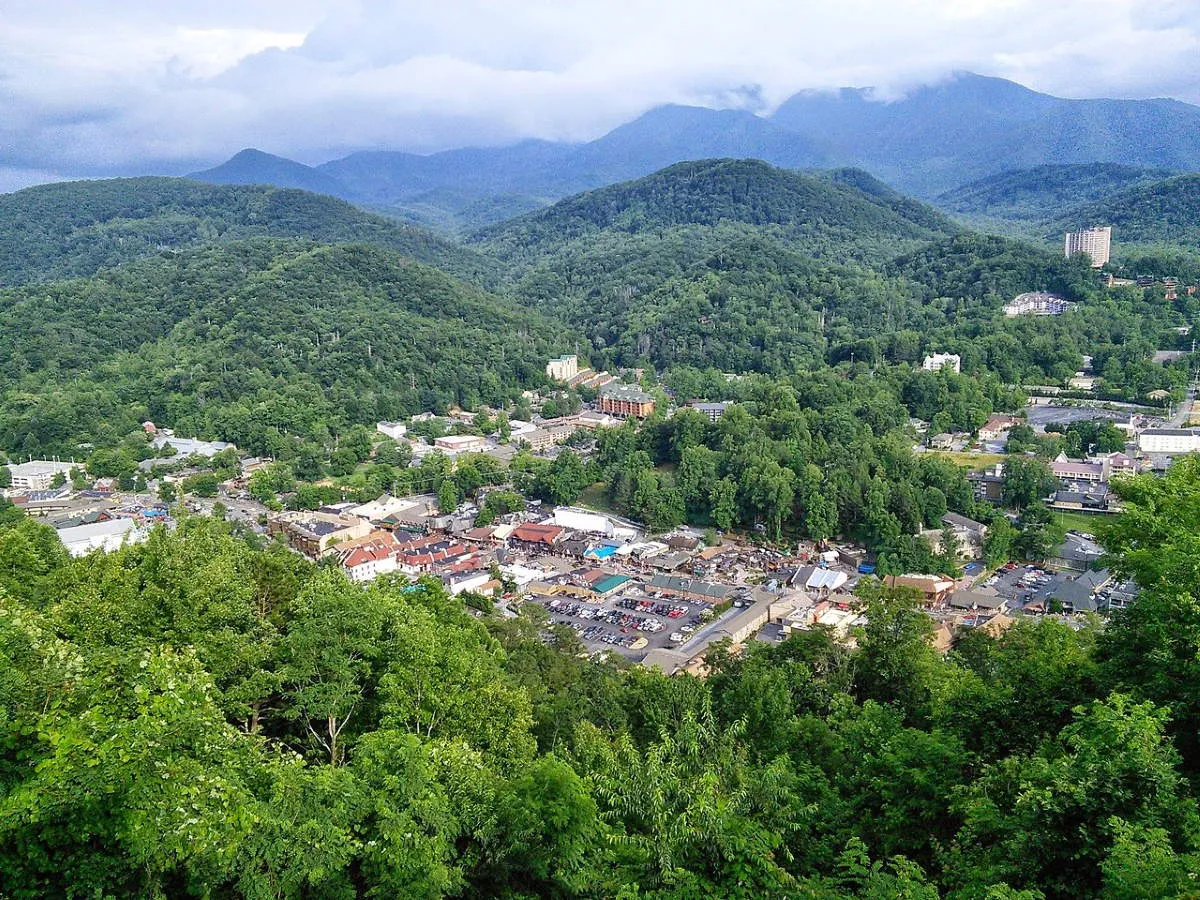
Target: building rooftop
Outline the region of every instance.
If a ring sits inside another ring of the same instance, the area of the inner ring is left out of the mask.
[[[635,385],[619,384],[614,383],[602,387],[599,392],[602,397],[634,402],[649,403],[655,399],[649,394]]]

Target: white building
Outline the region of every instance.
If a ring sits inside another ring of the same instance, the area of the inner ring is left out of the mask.
[[[1084,229],[1078,231],[1066,233],[1064,246],[1066,258],[1080,252],[1086,253],[1090,257],[1092,268],[1100,268],[1109,261],[1111,246],[1111,226],[1103,226]]]
[[[578,358],[575,354],[561,356],[548,362],[546,366],[546,373],[548,378],[559,381],[569,381],[579,374]]]
[[[376,431],[396,440],[400,440],[406,435],[407,429],[406,425],[400,422],[385,421],[377,423]]]
[[[924,358],[922,364],[922,368],[927,371],[936,371],[947,367],[952,368],[954,372],[959,373],[961,370],[961,357],[957,354],[949,354],[935,353]]]
[[[236,449],[234,444],[222,441],[208,441],[186,438],[180,438],[168,433],[160,433],[153,441],[153,445],[157,448],[162,449],[169,446],[173,448],[179,457],[196,456],[208,458],[227,449]]]
[[[145,540],[148,534],[148,529],[138,527],[133,519],[118,518],[110,520],[65,528],[56,533],[71,556],[80,557],[97,550],[109,552],[127,544],[139,543]]]
[[[614,533],[614,524],[608,517],[601,514],[573,508],[563,507],[557,507],[554,512],[553,525],[572,530],[595,534],[599,534],[611,537]]]
[[[1015,317],[1027,315],[1044,316],[1054,316],[1061,315],[1071,309],[1074,304],[1057,295],[1042,291],[1022,293],[1004,307],[1005,317]]]
[[[11,487],[14,492],[23,491],[34,491],[49,490],[55,475],[60,473],[67,477],[71,469],[76,467],[76,464],[57,461],[35,460],[23,463],[15,463],[7,465],[13,479]]]
[[[1138,448],[1142,453],[1175,455],[1200,451],[1200,432],[1192,429],[1164,428],[1152,428],[1142,431],[1138,436]]]

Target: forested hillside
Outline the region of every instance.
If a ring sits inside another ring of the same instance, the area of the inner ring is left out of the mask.
[[[16,900],[49,896],[408,897],[882,898],[1044,900],[1194,897],[1199,844],[1195,684],[1200,637],[1184,603],[1200,590],[1192,564],[1200,467],[1189,461],[1161,481],[1146,475],[1120,489],[1130,508],[1105,535],[1116,565],[1147,588],[1142,600],[1103,629],[1048,621],[1018,624],[998,638],[976,629],[944,658],[929,646],[931,623],[906,594],[864,587],[867,622],[850,650],[819,629],[736,654],[710,649],[706,681],[581,658],[574,634],[530,616],[474,618],[434,581],[409,586],[386,577],[365,588],[213,519],[192,519],[111,555],[69,560],[49,529],[0,507],[0,891]]]
[[[147,417],[197,434],[218,435],[254,452],[277,453],[283,435],[395,417],[454,404],[496,403],[543,379],[544,358],[567,342],[559,325],[390,251],[359,245],[336,246],[262,239],[154,257],[91,277],[0,291],[0,444],[20,452],[69,454],[82,441],[102,443],[128,433]]]
[[[0,286],[84,275],[154,254],[259,236],[300,237],[322,242],[364,242],[392,249],[468,280],[486,281],[492,272],[492,264],[472,252],[426,232],[362,210],[338,199],[297,190],[244,186],[215,186],[181,179],[138,178],[50,184],[0,196]]]
[[[1112,224],[1115,238],[1127,243],[1174,245],[1194,249],[1200,247],[1200,175],[1188,174],[1128,188],[1088,203],[1082,204],[1062,213],[1054,220],[1058,230],[1085,227],[1095,224]]]
[[[1048,165],[1005,172],[968,183],[938,196],[934,202],[937,207],[971,221],[986,223],[996,222],[1039,223],[1061,218],[1065,211],[1087,203],[1100,201],[1127,188],[1160,181],[1175,174],[1167,170],[1099,163],[1068,165]]]
[[[681,163],[644,178],[586,193],[560,202],[549,208],[481,232],[473,243],[512,261],[561,249],[572,242],[606,232],[631,234],[689,226],[711,227],[741,225],[773,229],[780,238],[799,243],[807,254],[820,255],[849,248],[888,252],[879,243],[912,242],[957,230],[953,224],[929,209],[893,193],[873,189],[868,193],[845,179],[823,178],[784,171],[757,160],[715,160]]]

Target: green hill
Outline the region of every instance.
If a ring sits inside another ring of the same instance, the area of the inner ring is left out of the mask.
[[[422,230],[364,211],[336,198],[296,190],[259,186],[224,186],[167,178],[138,178],[61,183],[36,187],[0,197],[0,286],[85,275],[164,251],[174,251],[259,236],[308,238],[316,241],[369,243],[395,250],[469,280],[487,281],[492,273],[491,263],[476,254]]]
[[[1053,233],[1098,224],[1112,224],[1114,244],[1130,244],[1167,244],[1195,250],[1200,243],[1200,175],[1191,174],[1175,176],[1147,184],[1137,185],[1089,203],[1081,204],[1055,218],[1051,224]]]
[[[1060,217],[1064,209],[1091,202],[1097,202],[1130,187],[1152,183],[1170,177],[1173,173],[1168,170],[1143,168],[1113,164],[1096,163],[1076,165],[1049,165],[1006,172],[974,181],[940,195],[934,202],[940,209],[974,220],[978,218],[991,218],[1023,222],[1039,222]]]
[[[813,253],[834,247],[862,247],[882,242],[923,240],[956,230],[948,219],[898,194],[865,190],[838,180],[782,170],[756,160],[706,160],[676,164],[647,177],[568,198],[547,209],[482,231],[475,237],[478,245],[508,259],[523,258],[553,250],[571,241],[604,233],[639,234],[681,227],[745,226],[772,230],[785,240],[809,245]]]
[[[102,442],[127,433],[145,418],[199,434],[218,434],[254,452],[269,453],[281,433],[306,434],[320,423],[331,429],[460,404],[500,403],[528,385],[543,383],[544,358],[568,344],[561,328],[554,323],[389,250],[362,245],[332,246],[266,239],[209,247],[147,259],[87,278],[0,290],[0,446],[31,453],[70,453],[82,441]]]

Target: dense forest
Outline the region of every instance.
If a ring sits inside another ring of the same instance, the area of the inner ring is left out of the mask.
[[[502,404],[544,381],[544,359],[568,340],[555,323],[390,251],[361,245],[338,246],[263,240],[219,245],[143,260],[92,277],[0,291],[0,375],[6,388],[0,401],[0,445],[16,453],[71,455],[79,443],[112,444],[148,418],[191,434],[222,437],[255,454],[286,453],[287,435],[306,435],[318,426],[335,433],[347,426],[460,405]]]
[[[0,286],[92,275],[97,271],[158,254],[258,237],[304,238],[325,243],[367,243],[397,251],[462,278],[486,283],[494,274],[494,263],[460,246],[429,233],[362,210],[341,200],[304,191],[261,186],[217,186],[173,178],[133,178],[50,184],[0,196]]]
[[[552,897],[1075,898],[1193,898],[1200,823],[1192,783],[1199,771],[1194,686],[1200,638],[1190,610],[1199,587],[1192,562],[1200,468],[1189,460],[1161,480],[1145,475],[1119,488],[1128,510],[1104,535],[1119,572],[1137,577],[1147,593],[1105,628],[1072,629],[1055,620],[1018,624],[999,637],[975,630],[943,658],[929,646],[931,624],[907,596],[868,586],[860,591],[868,620],[852,650],[818,630],[735,654],[711,651],[706,681],[581,659],[573,634],[526,615],[513,619],[472,616],[436,583],[383,579],[364,589],[213,519],[192,519],[110,556],[66,559],[51,531],[6,506],[0,514],[0,890],[5,896],[406,897]]]

